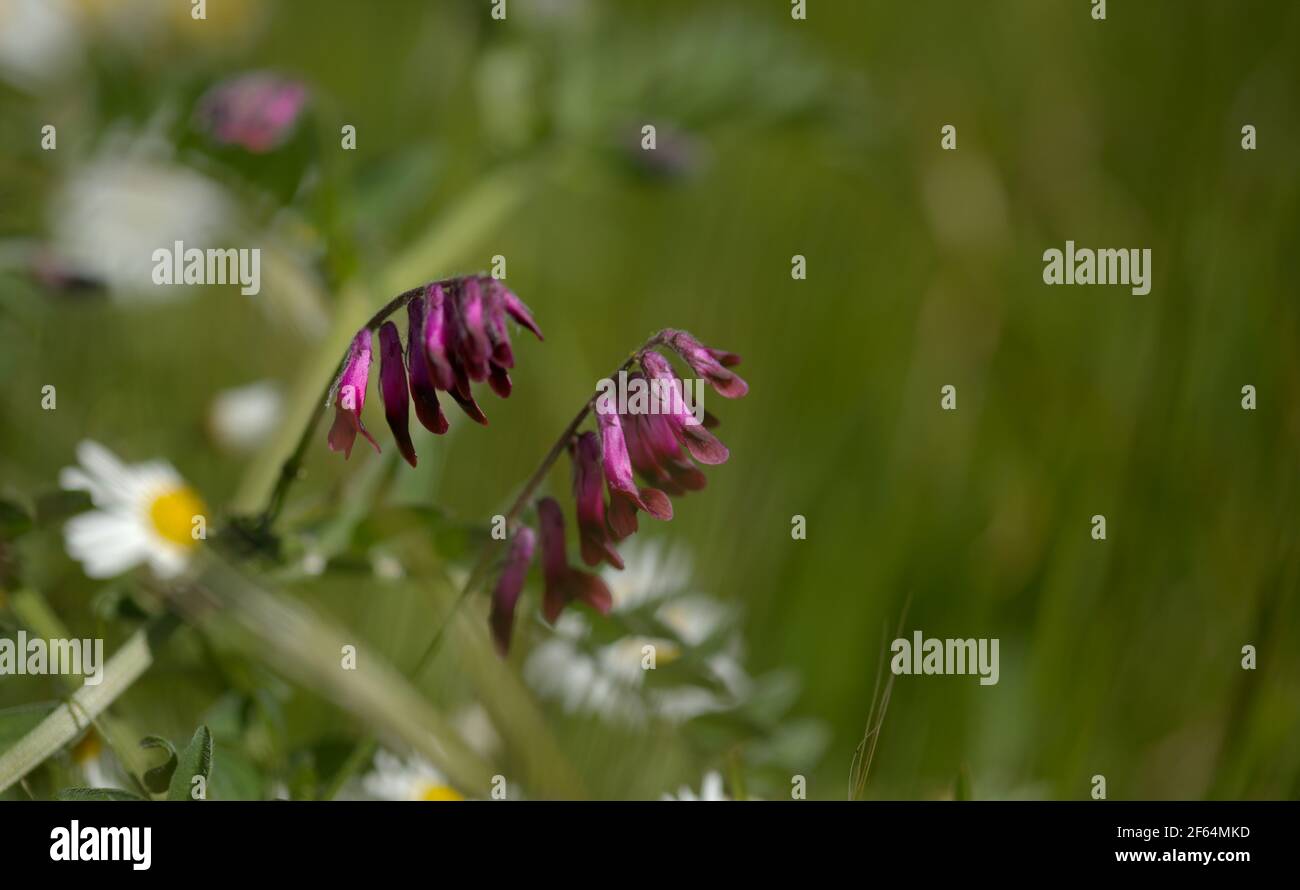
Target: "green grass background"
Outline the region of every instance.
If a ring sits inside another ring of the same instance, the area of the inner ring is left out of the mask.
[[[398,474],[399,495],[478,523],[503,506],[593,385],[651,331],[671,324],[743,355],[748,398],[710,401],[733,457],[654,534],[690,547],[698,585],[741,609],[752,670],[792,669],[802,682],[791,716],[822,721],[830,744],[807,768],[810,797],[843,798],[853,751],[863,734],[883,646],[910,596],[906,632],[1001,639],[1001,683],[983,688],[972,677],[898,678],[875,756],[867,797],[945,797],[964,768],[976,797],[1084,798],[1100,773],[1112,798],[1300,797],[1300,653],[1297,445],[1300,441],[1297,289],[1300,12],[1291,2],[1111,1],[1107,22],[1092,21],[1086,0],[810,2],[807,22],[792,22],[785,2],[590,2],[572,29],[493,25],[480,3],[323,3],[269,3],[249,36],[139,57],[102,56],[77,89],[44,100],[5,89],[0,235],[40,238],[59,171],[91,152],[110,123],[143,123],[161,100],[180,100],[227,72],[267,66],[305,78],[326,101],[291,156],[333,169],[348,250],[321,265],[330,294],[344,272],[378,281],[395,253],[494,170],[543,150],[569,159],[532,179],[520,207],[430,278],[482,268],[498,253],[548,336],[544,345],[520,341],[515,395],[483,402],[493,425],[416,441],[431,468]],[[80,438],[91,435],[131,459],[165,456],[219,508],[233,497],[245,466],[213,449],[203,429],[208,400],[221,389],[267,377],[292,383],[319,344],[227,288],[156,307],[55,299],[11,273],[0,285],[0,484],[9,497],[49,488]],[[181,739],[235,688],[255,699],[270,677],[185,631],[118,707],[137,727]],[[554,716],[555,729],[597,796],[653,796],[723,762],[674,745],[670,729],[625,732]],[[435,621],[418,587],[340,575],[296,590],[400,661],[419,652]],[[602,111],[583,93],[560,126],[552,103],[526,99],[494,127],[478,95],[484,66],[504,52],[532,63],[536,95],[551,96],[566,70],[622,72],[653,60],[672,75],[626,91],[638,105]],[[699,169],[680,181],[630,176],[577,134],[617,119],[678,122],[698,139]],[[1120,288],[1044,287],[1041,254],[1069,238],[1086,247],[1151,247],[1155,282],[1147,297]],[[52,606],[72,628],[120,639],[125,629],[94,616],[93,589],[48,534],[26,554]],[[289,694],[272,761],[329,734],[356,734],[349,719],[305,694]],[[296,498],[326,497],[375,458],[359,450],[348,465],[326,450],[322,433]],[[0,707],[55,698],[53,682],[3,678]],[[730,64],[768,79],[711,103],[706,86]],[[465,692],[449,657],[425,684],[435,701]],[[783,83],[805,98],[805,112],[775,116],[762,108]],[[37,151],[34,134],[51,114],[61,123],[58,157]],[[296,174],[275,168],[259,186],[291,195]],[[305,219],[326,227],[324,201],[296,199]],[[340,122],[357,126],[358,151],[336,150]],[[939,151],[941,125],[958,127],[958,151]],[[40,386],[58,385],[58,411],[40,410]],[[1258,127],[1259,150],[1241,151],[1240,127]],[[1107,516],[1108,540],[1090,540],[1090,516]],[[1240,669],[1242,645],[1258,646],[1258,670]],[[943,385],[957,387],[958,410],[938,409]],[[791,515],[807,516],[807,540],[791,540]],[[754,67],[738,47],[772,41]],[[808,280],[790,278],[794,253],[807,256]],[[1240,409],[1244,384],[1258,388],[1258,410]],[[259,759],[230,748],[227,765]]]

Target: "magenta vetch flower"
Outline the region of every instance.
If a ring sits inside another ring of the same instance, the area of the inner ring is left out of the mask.
[[[607,586],[598,576],[569,566],[565,538],[563,513],[555,499],[547,497],[540,500],[537,505],[544,580],[543,615],[548,622],[555,623],[566,604],[576,601],[583,602],[602,614],[607,614],[612,606],[612,596]]]
[[[660,385],[667,394],[668,405],[661,405],[665,413],[647,415],[663,418],[674,436],[690,453],[699,462],[710,465],[723,463],[728,459],[729,453],[725,446],[704,427],[685,406],[681,385],[668,361],[654,350],[648,350],[640,356],[640,364],[647,377],[653,382]]]
[[[668,330],[665,337],[667,344],[683,358],[695,373],[707,380],[719,394],[727,398],[742,398],[748,391],[748,383],[727,368],[739,363],[739,357],[732,353],[707,348],[687,332],[678,330]]]
[[[499,653],[503,656],[507,654],[512,636],[514,613],[534,553],[536,537],[532,529],[522,525],[515,534],[503,569],[493,593],[489,621],[492,637]]]
[[[431,433],[444,434],[449,426],[438,399],[437,390],[445,391],[472,419],[486,426],[487,418],[472,395],[471,382],[485,381],[502,398],[508,397],[513,386],[508,372],[515,362],[506,319],[512,318],[541,338],[541,334],[526,306],[501,283],[483,274],[431,283],[407,299],[408,331],[405,361],[400,334],[394,322],[385,322],[380,329],[381,360],[380,389],[386,417],[403,456],[413,467],[418,462],[409,434],[408,400],[414,400],[416,417]],[[379,448],[359,420],[371,354],[369,328],[358,333],[335,390],[350,384],[355,408],[345,418],[342,407],[329,436],[330,448],[349,454],[357,430]],[[359,351],[364,347],[364,362]]]
[[[658,395],[638,402],[630,398],[618,403],[605,391],[593,400],[597,431],[578,432],[568,443],[581,558],[589,567],[605,562],[621,570],[623,563],[613,544],[638,531],[638,510],[664,521],[675,515],[669,496],[704,489],[707,480],[691,458],[710,464],[722,463],[730,456],[726,447],[704,428],[718,425],[715,417],[704,412],[702,422],[685,406],[680,383],[668,361],[651,346],[635,356],[641,370],[627,374],[629,384],[657,383]],[[542,607],[544,618],[553,624],[568,603],[579,600],[605,614],[613,603],[608,589],[598,577],[569,566],[560,504],[548,496],[537,503],[545,586]],[[686,332],[668,329],[652,342],[672,348],[723,393],[736,398],[748,393],[747,383],[727,369],[740,362],[735,354],[706,347]],[[500,607],[495,596],[490,627],[502,653],[508,644],[510,616],[518,596],[518,574],[503,575],[497,590],[505,589]],[[505,357],[491,336],[493,361]],[[650,484],[638,487],[633,471]]]
[[[380,348],[380,392],[387,421],[404,459],[413,467],[418,463],[409,432],[409,392],[401,339],[395,324],[389,320],[383,324],[379,332]]]
[[[271,151],[288,139],[307,101],[308,91],[302,83],[267,72],[252,72],[225,81],[209,89],[199,101],[195,114],[196,124],[216,141],[226,145],[238,145],[250,152],[259,154]]]
[[[342,370],[333,388],[332,396],[336,409],[336,416],[328,435],[328,443],[331,450],[344,452],[345,458],[349,457],[358,431],[379,451],[379,445],[365,428],[360,417],[366,394],[372,351],[370,330],[364,328],[354,337]]]

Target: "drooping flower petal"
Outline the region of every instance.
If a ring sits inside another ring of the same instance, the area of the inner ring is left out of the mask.
[[[345,459],[349,457],[358,431],[362,434],[379,453],[380,447],[361,422],[361,414],[365,400],[372,354],[371,333],[368,328],[363,328],[354,337],[342,370],[333,388],[333,396],[336,409],[336,416],[328,435],[328,444],[332,450],[345,452]]]
[[[659,406],[668,412],[651,415],[666,418],[674,435],[684,445],[694,458],[702,463],[713,465],[724,463],[729,458],[729,451],[719,440],[705,429],[686,408],[681,392],[681,385],[667,360],[652,350],[648,350],[640,356],[640,363],[647,376],[668,393],[667,406]]]
[[[673,483],[684,491],[703,490],[707,481],[704,475],[683,452],[670,420],[663,415],[644,415],[639,430],[654,463]]]
[[[719,363],[728,368],[741,364],[741,357],[734,353],[724,350],[709,347],[708,351]]]
[[[491,356],[494,363],[507,370],[514,367],[514,357],[506,320],[505,290],[498,280],[488,279],[484,289],[484,301],[485,325],[492,351]]]
[[[462,395],[460,390],[454,387],[447,391],[451,397],[469,417],[484,426],[488,426],[488,419],[471,395]]]
[[[502,398],[507,398],[510,394],[512,390],[512,382],[509,373],[505,368],[493,361],[490,363],[489,386]]]
[[[544,339],[540,329],[536,324],[528,307],[511,291],[503,287],[503,299],[506,312],[521,325],[529,330],[540,340]]]
[[[413,299],[408,304],[408,341],[407,358],[410,392],[417,417],[423,426],[439,436],[448,430],[449,425],[438,401],[435,384],[428,360],[421,346],[423,342],[425,301],[421,299]]]
[[[448,348],[447,297],[441,285],[434,283],[426,288],[423,311],[423,346],[433,381],[438,388],[449,391],[454,384],[454,378],[448,355]]]
[[[513,627],[514,612],[534,553],[536,537],[532,529],[522,525],[514,535],[504,566],[493,593],[489,622],[493,639],[499,653],[504,656],[508,653]]]
[[[676,484],[666,469],[660,465],[659,461],[649,444],[650,434],[646,425],[646,415],[619,415],[628,450],[634,469],[647,481],[671,495],[684,495],[685,490]],[[668,435],[674,448],[678,448],[676,441],[669,431]]]
[[[748,391],[748,385],[741,377],[728,369],[727,365],[737,365],[740,359],[735,354],[712,350],[706,347],[686,331],[672,330],[666,334],[666,341],[690,366],[694,372],[708,381],[720,395],[729,398],[743,397]]]
[[[570,447],[573,471],[573,489],[580,535],[581,557],[587,565],[595,566],[603,560],[619,569],[623,569],[623,562],[609,540],[605,519],[604,488],[601,477],[601,445],[595,433],[584,431]]]
[[[634,484],[632,464],[618,414],[610,405],[603,412],[599,403],[596,410],[604,474],[610,495],[608,519],[610,528],[618,539],[626,538],[638,529],[636,510],[640,509],[661,520],[669,520],[673,516],[671,502],[663,492],[651,487],[639,488]]]
[[[380,392],[387,421],[403,457],[412,467],[417,466],[417,458],[409,433],[409,392],[401,339],[396,326],[392,321],[386,321],[379,330],[380,350]]]
[[[537,505],[544,580],[543,617],[553,625],[567,604],[574,601],[584,602],[600,613],[607,614],[612,606],[612,595],[606,585],[598,576],[571,567],[568,563],[566,550],[563,515],[559,504],[551,497],[540,499]]]
[[[475,381],[485,381],[489,375],[488,361],[491,351],[485,326],[482,290],[476,277],[463,279],[451,305],[455,307],[455,312],[450,316],[455,326],[453,340],[456,344],[458,358],[469,379]]]

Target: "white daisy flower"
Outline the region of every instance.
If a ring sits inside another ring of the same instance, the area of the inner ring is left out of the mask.
[[[244,386],[223,390],[214,397],[209,410],[208,426],[213,438],[220,447],[232,453],[249,453],[264,443],[277,426],[283,412],[284,396],[281,387],[272,381],[260,381]]]
[[[698,796],[693,789],[684,785],[680,787],[676,795],[665,793],[661,796],[661,800],[670,801],[726,801],[731,799],[724,792],[722,777],[717,771],[711,771],[704,776]]]
[[[63,527],[67,552],[82,564],[86,574],[93,578],[110,578],[145,562],[159,578],[171,578],[183,571],[198,544],[195,519],[207,516],[205,504],[170,465],[159,460],[127,466],[100,444],[86,439],[77,446],[79,466],[62,469],[59,479],[63,489],[87,491],[96,509],[71,518]]]
[[[191,247],[217,246],[223,234],[232,230],[236,216],[234,204],[226,190],[215,181],[166,159],[168,147],[151,137],[135,139],[118,134],[99,158],[75,167],[51,200],[51,224],[54,252],[62,264],[91,279],[105,283],[114,295],[124,300],[166,301],[191,296],[196,289],[154,284],[154,251],[179,241]]]
[[[458,801],[466,799],[449,784],[444,776],[431,764],[421,759],[415,758],[405,760],[385,750],[380,750],[375,754],[373,770],[363,777],[361,786],[367,796],[383,800],[435,801]]]
[[[558,701],[567,713],[594,713],[609,721],[638,727],[654,717],[678,724],[708,713],[727,710],[748,687],[748,678],[734,653],[718,652],[704,660],[726,691],[726,695],[697,684],[645,689],[647,647],[653,647],[655,668],[662,667],[708,640],[725,624],[729,611],[712,597],[682,592],[690,589],[691,559],[681,548],[666,548],[658,540],[634,540],[624,548],[624,571],[605,570],[601,575],[612,593],[612,614],[625,613],[659,604],[653,615],[674,637],[630,635],[603,646],[591,645],[592,626],[580,612],[565,612],[556,623],[554,634],[531,652],[524,666],[525,681],[544,697]]]

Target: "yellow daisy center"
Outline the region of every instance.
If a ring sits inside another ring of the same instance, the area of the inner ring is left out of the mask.
[[[186,549],[194,547],[197,543],[195,518],[205,516],[206,507],[194,491],[185,485],[165,490],[150,502],[148,510],[149,519],[156,533],[165,540]]]
[[[454,789],[446,785],[428,783],[420,786],[417,797],[420,801],[463,801],[464,797]]]
[[[102,750],[102,744],[97,732],[91,730],[78,742],[74,746],[72,750],[72,757],[77,764],[84,765],[98,758]]]

